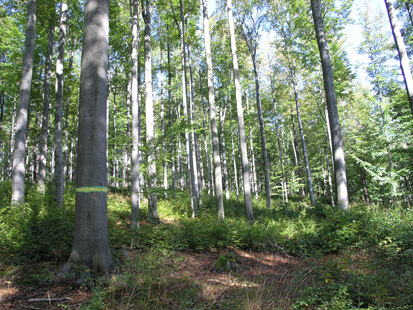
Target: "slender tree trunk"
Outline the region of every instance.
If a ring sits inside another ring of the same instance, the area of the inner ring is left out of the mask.
[[[163,179],[163,187],[165,192],[164,194],[166,198],[167,196],[168,183],[167,176],[167,172],[166,153],[165,132],[165,122],[164,101],[164,78],[163,69],[164,71],[163,64],[163,51],[161,47],[160,57],[161,65],[161,104],[160,108],[161,110],[160,114],[161,118],[161,125],[162,147],[162,151]]]
[[[19,100],[16,123],[16,129],[14,149],[13,160],[12,185],[12,195],[11,199],[12,203],[24,203],[25,164],[26,146],[26,140],[28,124],[28,113],[30,101],[30,95],[32,78],[34,51],[36,17],[37,5],[36,0],[29,0],[28,4],[27,23],[25,45],[23,60],[22,76],[21,80]]]
[[[168,59],[168,90],[169,112],[169,125],[171,129],[173,125],[173,113],[171,87],[172,89],[172,81],[171,64],[169,36],[168,37],[167,49]],[[172,133],[170,137],[171,157],[171,171],[172,185],[173,197],[176,198],[176,177],[175,173],[174,140],[174,136]],[[169,34],[169,29],[167,25],[167,31]]]
[[[55,200],[58,208],[62,207],[63,203],[64,182],[63,159],[62,132],[63,134],[63,94],[64,72],[63,73],[64,56],[66,41],[66,33],[67,13],[68,7],[66,2],[62,2],[59,38],[57,58],[56,69],[56,94],[55,117],[55,173],[54,177],[55,183]]]
[[[224,182],[224,186],[226,195],[226,199],[229,199],[229,183],[227,162],[226,149],[225,133],[224,122],[226,113],[227,105],[227,98],[225,98],[225,107],[221,107],[220,112],[220,123],[222,135],[221,141],[222,159]]]
[[[255,83],[256,99],[258,118],[260,126],[260,134],[261,138],[262,154],[264,166],[265,187],[266,197],[266,207],[271,209],[271,190],[269,172],[269,167],[267,149],[266,145],[265,132],[265,126],[262,112],[261,101],[260,87],[258,71],[257,63],[256,58],[256,46],[252,46],[251,42],[249,42],[246,35],[245,36],[252,60],[254,72]]]
[[[242,166],[243,173],[244,191],[244,196],[246,215],[247,220],[252,221],[254,220],[252,202],[250,183],[249,167],[248,160],[246,140],[244,124],[244,120],[242,104],[241,88],[239,76],[239,72],[237,56],[236,51],[235,32],[234,27],[232,9],[232,0],[227,0],[227,10],[229,25],[231,41],[231,45],[234,75],[236,95],[237,110],[237,114],[239,131],[239,140],[241,152]]]
[[[199,158],[197,155],[198,151],[197,140],[197,136],[194,131],[195,127],[194,122],[195,117],[194,100],[194,87],[192,73],[192,65],[190,51],[190,47],[187,43],[188,55],[188,64],[189,74],[190,102],[189,112],[190,114],[190,118],[191,138],[193,142],[192,149],[192,156],[194,163],[193,162],[194,173],[194,177],[195,187],[197,195],[198,203],[200,206],[202,203],[202,198],[201,196],[202,190],[200,182],[199,173],[200,173]]]
[[[392,0],[384,0],[386,5],[391,27],[394,39],[398,52],[400,60],[400,65],[405,84],[411,111],[413,118],[413,79],[410,67],[409,60],[403,38],[397,23],[398,21],[396,13],[393,4]]]
[[[15,124],[16,112],[16,99],[13,99],[13,108],[11,124],[11,128],[9,140],[9,152],[8,157],[9,155],[8,162],[8,166],[7,164],[8,170],[8,176],[11,177],[12,175],[12,165],[13,159],[14,139]]]
[[[203,133],[204,139],[204,149],[207,163],[208,181],[208,195],[211,195],[212,182],[212,178],[211,163],[209,159],[210,158],[208,150],[208,140],[207,135],[206,116],[206,110],[204,101],[202,99],[203,113],[203,129],[204,129]],[[202,88],[202,83],[200,83],[200,84]],[[202,89],[201,92],[202,94]]]
[[[213,81],[213,73],[210,37],[209,20],[207,4],[207,0],[202,0],[204,34],[205,50],[207,65],[208,90],[209,110],[209,114],[211,130],[211,134],[214,172],[214,184],[213,191],[215,191],[216,202],[219,219],[224,219],[225,217],[223,199],[222,180],[222,176],[220,156],[218,130],[216,116],[215,97]]]
[[[139,93],[138,84],[138,61],[139,39],[139,9],[138,0],[132,0],[131,3],[132,8],[131,9],[132,17],[131,15],[132,29],[132,51],[131,60],[132,64],[131,73],[131,98],[132,120],[132,154],[131,158],[132,172],[132,184],[131,191],[132,189],[131,204],[131,227],[139,227],[140,194],[139,173],[139,112],[138,91]]]
[[[187,88],[186,65],[185,40],[185,34],[183,6],[183,2],[184,1],[180,0],[180,16],[181,22],[180,33],[181,49],[182,83],[183,105],[183,109],[186,120],[188,127],[190,124],[190,114],[187,99]],[[197,197],[195,182],[194,168],[194,164],[192,154],[192,142],[191,135],[188,131],[188,129],[185,129],[186,150],[188,159],[187,162],[188,166],[189,178],[191,197],[192,217],[196,217],[198,212]]]
[[[148,212],[150,217],[155,220],[159,221],[157,206],[157,195],[155,190],[156,186],[156,159],[155,154],[156,150],[155,141],[155,124],[154,109],[152,85],[152,69],[151,46],[151,23],[152,5],[151,0],[146,0],[142,2],[143,9],[142,14],[145,24],[144,48],[145,52],[145,90],[146,96],[145,101],[146,123],[146,140],[149,152],[147,157],[148,163],[148,184],[150,188],[148,196]]]
[[[348,210],[348,201],[347,178],[346,174],[344,150],[343,150],[341,130],[339,120],[332,68],[327,43],[322,20],[320,4],[319,0],[311,0],[311,5],[316,34],[320,55],[321,62],[323,70],[324,86],[326,95],[330,126],[332,135],[332,139],[334,162],[336,184],[337,196],[337,203],[338,207]]]
[[[50,100],[51,78],[52,56],[53,52],[54,38],[54,22],[51,21],[47,33],[48,37],[45,69],[44,92],[44,96],[42,118],[42,123],[40,135],[39,140],[39,170],[38,185],[40,189],[44,189],[46,181],[47,157],[48,150],[47,145],[48,136],[49,130],[49,116]]]
[[[37,148],[38,142],[37,138],[38,139],[37,135],[34,136],[33,145],[33,182],[36,183],[37,183],[38,179],[38,159],[37,161],[38,155],[38,150]],[[37,131],[39,120],[39,112],[36,111],[35,118],[35,130]]]
[[[230,103],[230,119],[231,137],[232,156],[232,159],[234,167],[234,177],[236,193],[237,201],[239,198],[239,192],[238,173],[236,161],[234,140],[233,135],[232,116],[232,106]]]
[[[252,172],[252,176],[251,180],[253,192],[255,193],[255,199],[258,200],[258,186],[256,168],[256,164],[255,157],[253,139],[252,128],[253,127],[249,126],[249,137],[250,147],[252,167],[251,166]],[[248,93],[245,93],[246,103],[246,105],[248,117],[250,116],[249,103]]]
[[[297,115],[297,117],[300,133],[303,150],[304,157],[306,170],[308,186],[309,194],[311,203],[314,207],[315,202],[314,201],[313,187],[312,183],[311,170],[309,164],[308,154],[306,144],[303,128],[301,117],[297,88],[296,83],[297,82],[293,81],[293,87],[295,99]]]
[[[106,151],[107,144],[106,137],[106,107],[107,85],[108,46],[109,24],[109,0],[88,0],[85,9],[85,23],[80,83],[79,112],[78,146],[76,172],[76,204],[75,231],[73,247],[68,262],[62,271],[67,271],[73,265],[84,265],[96,272],[102,274],[107,274],[112,270],[113,264],[109,248],[107,222],[107,184]]]
[[[64,133],[65,136],[64,141],[65,139],[64,146],[64,180],[67,178],[68,174],[68,167],[69,163],[68,161],[69,139],[69,125],[70,105],[71,105],[70,98],[70,83],[67,83],[67,93],[69,94],[66,100],[65,120]],[[70,75],[73,67],[73,46],[70,52],[69,65],[69,67],[68,72],[70,77]]]
[[[278,150],[278,154],[280,163],[281,171],[281,175],[282,181],[281,179],[282,189],[282,193],[283,201],[288,202],[288,192],[285,174],[284,168],[283,153],[280,136],[279,131],[279,126],[277,113],[276,106],[276,101],[273,93],[273,102],[275,117],[275,127],[277,140]],[[274,87],[273,82],[271,82],[271,85],[273,89]]]

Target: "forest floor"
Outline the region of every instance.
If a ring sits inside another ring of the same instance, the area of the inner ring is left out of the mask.
[[[281,253],[245,251],[236,249],[212,250],[199,252],[191,251],[176,252],[173,257],[169,257],[165,263],[163,277],[170,282],[163,293],[163,308],[175,308],[173,304],[178,302],[169,297],[168,288],[172,293],[197,287],[194,292],[206,308],[235,308],[246,301],[239,298],[250,298],[248,309],[259,309],[264,303],[269,308],[273,308],[272,301],[277,300],[277,307],[288,309],[292,295],[306,278],[297,277],[297,271],[305,265],[304,261]],[[60,267],[47,264],[35,264],[22,267],[7,267],[7,276],[3,276],[0,280],[0,309],[75,309],[88,308],[86,303],[94,297],[94,290],[86,285],[79,285],[70,280],[61,280],[47,279],[46,274],[55,270]],[[122,259],[124,265],[139,260],[141,254],[137,251],[129,251],[125,250]],[[224,256],[222,267],[217,266]],[[1,273],[6,273],[6,267],[2,267]]]

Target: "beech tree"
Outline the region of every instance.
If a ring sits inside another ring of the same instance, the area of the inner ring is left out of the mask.
[[[347,179],[343,146],[342,141],[342,137],[337,106],[333,75],[332,67],[325,34],[324,29],[319,0],[311,0],[311,6],[319,51],[323,72],[324,82],[324,86],[326,97],[331,135],[333,150],[334,166],[336,182],[337,200],[337,205],[341,208],[348,209],[348,200]]]
[[[243,176],[244,199],[246,216],[247,220],[252,221],[254,220],[252,202],[249,169],[246,140],[243,111],[242,104],[242,98],[241,87],[240,83],[238,62],[236,44],[234,25],[233,19],[232,6],[232,0],[227,0],[227,10],[230,33],[234,80],[235,86],[236,99],[237,113],[239,136],[239,143],[241,151],[241,156]]]
[[[12,203],[23,203],[25,199],[24,194],[25,175],[26,169],[25,162],[26,148],[27,126],[29,110],[31,85],[32,81],[35,34],[37,4],[36,0],[29,0],[28,5],[26,35],[23,62],[22,75],[20,89],[19,102],[17,112],[16,127],[12,176]]]
[[[76,205],[75,230],[73,246],[68,262],[63,269],[63,272],[69,270],[73,264],[86,266],[98,273],[107,274],[112,270],[113,264],[109,247],[107,221],[107,183],[106,150],[107,145],[106,136],[106,108],[107,86],[108,46],[109,24],[109,0],[88,0],[85,9],[85,22],[80,83],[79,110],[78,149],[76,168]]]

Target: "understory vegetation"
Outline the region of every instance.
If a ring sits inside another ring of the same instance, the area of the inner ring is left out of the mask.
[[[402,205],[353,204],[348,211],[332,208],[319,201],[314,206],[298,197],[286,203],[274,199],[272,209],[265,208],[265,196],[254,202],[255,221],[251,223],[245,220],[242,200],[236,200],[235,195],[225,202],[226,221],[217,220],[214,198],[205,195],[199,217],[190,220],[190,197],[188,192],[177,192],[176,198],[170,197],[159,200],[160,223],[153,223],[147,218],[145,200],[141,212],[141,226],[136,229],[129,229],[130,211],[129,195],[110,193],[108,197],[108,213],[110,246],[115,263],[115,272],[111,278],[97,278],[88,270],[75,269],[65,281],[65,285],[90,292],[88,300],[82,303],[83,309],[337,309],[379,309],[386,308],[409,309],[413,304],[413,211]],[[0,183],[0,238],[1,292],[13,286],[34,288],[59,283],[56,277],[69,255],[73,238],[75,189],[68,184],[62,209],[53,208],[52,195],[48,190],[42,194],[34,187],[28,188],[26,204],[10,207],[11,183]],[[271,264],[270,260],[257,259],[252,266],[248,261],[256,253],[263,253],[269,257],[278,257],[278,263]],[[202,278],[200,274],[221,279],[219,284],[208,278]]]

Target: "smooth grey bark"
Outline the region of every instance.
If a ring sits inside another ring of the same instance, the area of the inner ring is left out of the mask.
[[[56,93],[55,116],[55,172],[54,176],[55,190],[55,200],[59,209],[63,204],[64,180],[63,157],[63,148],[62,144],[63,128],[63,92],[64,74],[63,70],[64,60],[64,55],[66,42],[67,20],[67,15],[68,7],[66,2],[62,2],[58,49],[56,64]]]
[[[213,73],[212,60],[211,45],[209,21],[207,2],[206,0],[202,0],[203,23],[204,29],[204,39],[207,68],[208,95],[209,105],[209,113],[211,132],[212,148],[214,172],[214,189],[219,220],[225,218],[223,199],[222,178],[219,144],[218,130],[216,116],[215,95],[213,81]],[[206,139],[206,132],[204,138]],[[205,108],[204,113],[205,115]]]
[[[15,138],[13,160],[12,183],[12,193],[11,200],[12,204],[24,203],[25,199],[24,194],[25,168],[26,142],[30,97],[33,67],[35,36],[35,32],[37,5],[36,0],[29,0],[28,4],[27,21],[25,44],[23,60],[21,83],[20,86],[19,103],[17,113],[15,133]]]
[[[155,190],[156,186],[156,161],[155,154],[156,150],[155,141],[155,124],[154,109],[152,85],[152,69],[151,46],[151,24],[152,4],[151,0],[142,1],[142,14],[145,24],[144,46],[145,54],[145,101],[146,123],[146,140],[149,152],[147,157],[148,167],[148,184],[149,188],[148,199],[148,213],[151,218],[157,221],[159,221],[157,206],[157,195]]]
[[[111,272],[113,264],[109,247],[107,223],[107,183],[106,150],[107,145],[106,136],[106,109],[109,21],[109,0],[88,0],[86,4],[83,46],[80,82],[79,109],[79,118],[76,172],[76,201],[75,232],[73,246],[68,262],[62,271],[67,271],[73,265],[83,265],[100,274],[107,274]]]
[[[162,147],[162,152],[163,180],[163,187],[165,192],[164,194],[166,198],[167,196],[168,182],[167,177],[167,173],[166,152],[166,145],[164,137],[165,137],[165,122],[164,101],[164,78],[163,69],[164,71],[163,64],[163,52],[162,47],[160,52],[161,70],[161,102],[160,107],[161,125]]]
[[[269,166],[267,149],[266,145],[265,130],[265,126],[262,111],[261,98],[259,78],[258,72],[258,68],[256,59],[257,43],[254,43],[255,38],[251,38],[244,30],[244,34],[245,40],[248,46],[253,65],[255,84],[256,100],[258,117],[260,128],[261,145],[262,149],[262,155],[264,166],[265,189],[266,195],[266,207],[271,209],[271,190],[269,172]]]
[[[172,95],[172,84],[171,61],[170,48],[169,35],[168,38],[167,48],[168,70],[168,90],[169,112],[169,125],[171,129],[173,125],[173,118]],[[174,151],[174,136],[172,133],[170,137],[171,159],[171,171],[172,185],[173,197],[176,198],[176,173]],[[169,28],[167,25],[167,31],[169,34]]]
[[[250,144],[251,162],[252,162],[251,169],[252,175],[251,182],[253,191],[255,194],[255,199],[258,200],[258,187],[256,168],[256,164],[255,157],[253,139],[252,128],[249,124],[249,140]],[[248,95],[249,94],[245,93],[246,104],[246,108],[248,117],[250,116],[249,101]]]
[[[65,120],[64,133],[64,141],[65,139],[63,153],[64,159],[63,158],[64,166],[64,181],[65,181],[68,175],[68,164],[69,166],[68,157],[68,152],[70,143],[69,142],[69,124],[70,106],[71,104],[70,99],[70,95],[66,100]],[[70,52],[68,71],[70,77],[73,67],[73,56],[74,52],[73,49],[73,45],[70,51]],[[70,94],[70,83],[68,83],[67,86],[67,93]]]
[[[230,33],[231,43],[231,47],[233,64],[233,68],[235,87],[236,94],[237,114],[239,134],[239,143],[241,152],[242,168],[243,173],[244,193],[244,197],[246,216],[247,220],[252,221],[254,220],[252,202],[249,169],[247,149],[246,140],[242,102],[241,87],[240,83],[238,63],[236,49],[235,33],[234,26],[232,8],[232,0],[227,0],[227,10]]]
[[[297,117],[299,128],[302,145],[305,164],[307,177],[308,187],[309,194],[311,203],[314,206],[315,203],[314,198],[312,181],[311,170],[309,164],[308,154],[306,144],[304,132],[302,123],[301,116],[299,101],[297,87],[294,77],[292,82],[296,106]],[[292,76],[294,76],[292,72]]]
[[[42,121],[41,130],[39,140],[39,168],[38,185],[40,189],[44,189],[46,182],[47,156],[47,144],[49,129],[49,118],[50,100],[51,78],[52,58],[54,42],[54,22],[51,21],[47,33],[48,36],[45,69],[44,92],[43,90],[44,98],[43,102]]]
[[[12,163],[13,159],[14,139],[15,124],[16,114],[16,101],[14,98],[13,103],[13,108],[11,124],[11,128],[9,140],[9,152],[8,157],[9,155],[8,162],[8,176],[11,177],[12,175]]]
[[[190,100],[189,101],[190,105],[189,106],[190,122],[191,134],[191,138],[193,142],[192,147],[192,157],[194,162],[193,166],[194,172],[194,181],[199,206],[202,204],[202,195],[201,197],[202,191],[199,175],[200,171],[198,152],[197,140],[197,136],[194,130],[195,130],[194,121],[195,117],[194,102],[194,87],[192,73],[192,64],[190,52],[190,43],[187,44],[188,56],[189,82],[189,95]]]
[[[401,71],[403,76],[410,106],[411,112],[413,118],[413,80],[409,60],[403,38],[397,23],[398,23],[398,19],[394,8],[392,0],[384,0],[386,5],[387,10],[392,31],[397,50],[399,55]]]
[[[132,46],[131,61],[132,65],[131,70],[131,99],[132,121],[131,132],[132,130],[132,146],[131,163],[132,167],[131,204],[131,227],[139,227],[140,194],[139,169],[139,112],[138,91],[139,93],[138,84],[138,60],[139,38],[139,9],[138,0],[131,0],[131,7],[132,41]]]
[[[329,114],[329,120],[332,138],[334,162],[337,196],[337,206],[346,210],[348,209],[348,198],[347,181],[344,152],[342,142],[342,138],[336,99],[333,75],[332,67],[322,20],[320,4],[319,0],[311,0],[311,5],[315,29],[320,56],[322,66],[327,105]]]
[[[230,121],[231,139],[232,154],[232,158],[234,169],[234,178],[236,193],[237,201],[239,198],[239,190],[238,175],[238,171],[236,161],[234,140],[233,135],[232,116],[232,106],[230,103]]]
[[[225,106],[220,108],[220,123],[222,136],[221,141],[222,162],[224,186],[226,197],[226,199],[229,199],[229,180],[228,173],[227,160],[226,149],[225,130],[224,123],[226,114],[227,104],[227,98],[224,99],[225,105]]]
[[[183,106],[183,110],[186,121],[188,127],[190,124],[190,113],[188,105],[187,94],[186,62],[185,41],[185,34],[183,6],[183,2],[184,1],[180,0],[180,33],[181,55],[182,77],[182,84]],[[194,160],[192,154],[192,140],[187,128],[185,129],[186,151],[188,160],[187,161],[188,166],[189,178],[191,197],[192,217],[196,217],[198,213],[197,192],[195,183],[194,166]]]
[[[209,153],[207,133],[206,118],[206,109],[204,100],[202,100],[203,114],[203,130],[204,144],[204,148],[207,164],[208,181],[207,184],[208,191],[208,195],[211,195],[212,182],[212,178],[211,163],[209,159],[210,158]],[[202,92],[202,83],[200,83],[201,87],[201,94]]]

